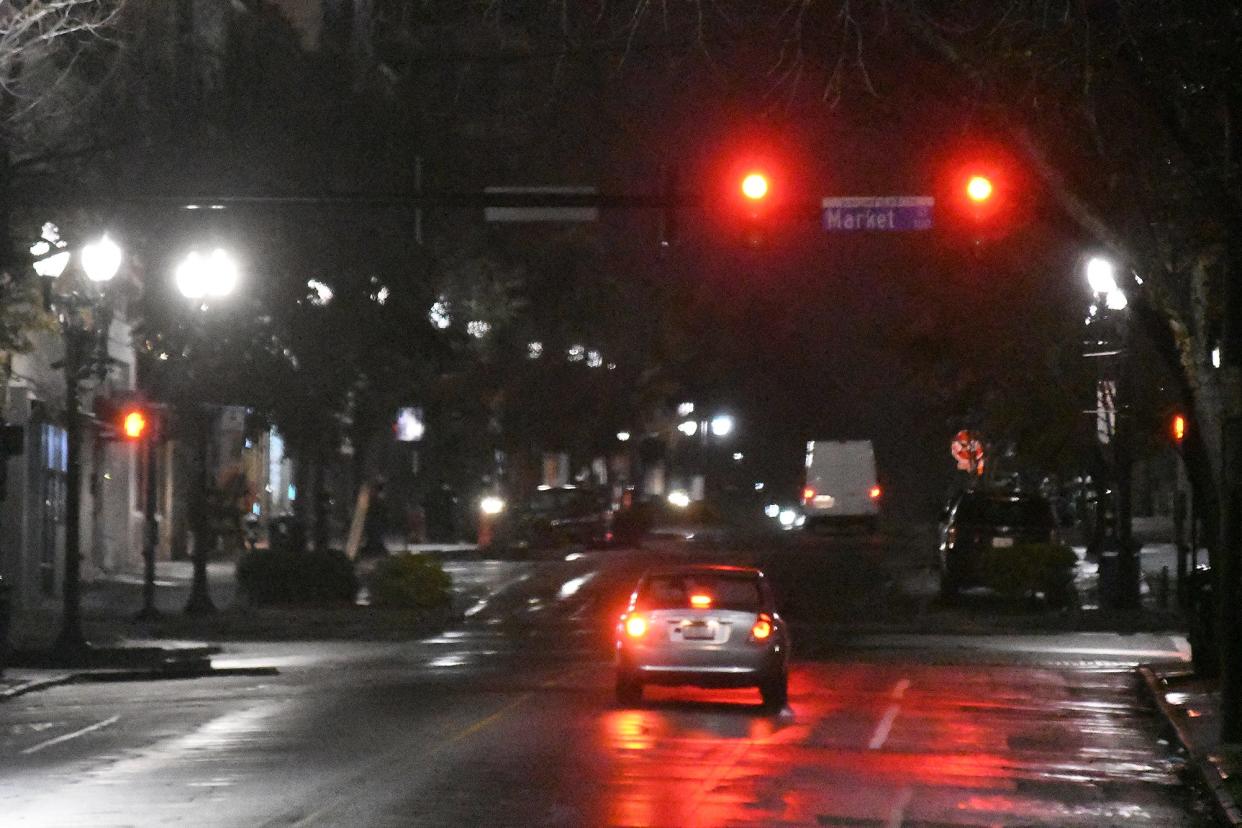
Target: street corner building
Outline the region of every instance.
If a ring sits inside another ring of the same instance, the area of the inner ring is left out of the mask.
[[[60,363],[65,354],[61,338],[51,332],[33,336],[34,347],[25,353],[11,355],[9,369],[0,390],[0,415],[7,424],[0,508],[0,570],[9,598],[9,645],[23,647],[44,645],[58,626],[64,582],[68,470],[65,381]],[[133,444],[109,440],[92,414],[94,398],[133,390],[135,363],[130,324],[118,313],[106,333],[111,360],[104,380],[84,383],[80,419],[82,437],[79,534],[83,580],[87,582],[113,572],[136,571],[140,565],[142,517],[138,495],[140,465]]]

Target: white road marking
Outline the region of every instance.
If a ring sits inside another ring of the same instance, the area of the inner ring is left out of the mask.
[[[888,737],[894,722],[900,711],[900,706],[895,704],[887,708],[874,733],[873,734],[868,746],[872,750],[876,750],[883,746]]]
[[[899,700],[903,698],[905,691],[912,685],[909,679],[904,678],[897,682],[889,696],[895,700]]]
[[[20,754],[27,755],[32,754],[55,745],[78,737],[113,724],[119,720],[120,716],[116,715],[76,731],[55,737],[22,750]]]
[[[905,811],[913,797],[913,790],[907,787],[902,789],[899,794],[890,811],[889,818],[886,824],[886,828],[899,828],[904,823]]]

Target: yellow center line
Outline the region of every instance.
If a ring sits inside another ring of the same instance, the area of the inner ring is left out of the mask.
[[[370,769],[389,766],[393,756],[406,753],[408,747],[403,744],[389,751],[371,763],[366,771],[355,776],[354,795],[336,798],[319,808],[292,821],[280,818],[267,822],[267,826],[286,825],[299,826],[312,825],[328,818],[334,812],[348,805],[356,799],[366,794],[363,780],[374,779]],[[507,714],[532,697],[533,693],[525,693],[498,710],[439,741],[421,753],[425,757],[431,756],[470,737],[502,719]]]
[[[440,748],[455,744],[482,730],[502,718],[512,710],[529,699],[533,694],[526,693],[488,716],[475,722],[438,744],[431,752],[434,752]]]

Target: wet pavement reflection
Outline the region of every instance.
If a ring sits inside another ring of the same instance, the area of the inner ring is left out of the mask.
[[[793,675],[790,706],[778,716],[761,715],[757,697],[742,691],[655,690],[641,708],[613,710],[601,716],[601,732],[614,763],[601,822],[628,826],[729,825],[1109,825],[1129,821],[1165,826],[1209,824],[1187,805],[1178,761],[1159,742],[1150,712],[1136,705],[1132,675],[1126,670],[1074,672],[988,666],[932,667],[900,663],[888,665],[804,664]],[[1074,700],[1085,685],[1099,700],[1084,704]]]

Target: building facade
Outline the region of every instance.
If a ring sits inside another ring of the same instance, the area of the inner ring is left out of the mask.
[[[66,522],[68,453],[65,426],[65,381],[57,365],[64,351],[59,335],[40,332],[30,352],[12,355],[10,376],[0,391],[5,421],[21,429],[20,453],[6,458],[4,497],[0,504],[0,573],[8,588],[11,605],[10,642],[16,645],[41,642],[56,628],[62,604]],[[137,495],[140,471],[134,445],[107,439],[91,414],[94,397],[132,390],[135,364],[130,325],[119,315],[111,321],[107,339],[112,362],[103,381],[83,383],[80,515],[80,544],[83,582],[116,572],[137,572],[141,564],[142,515]]]

